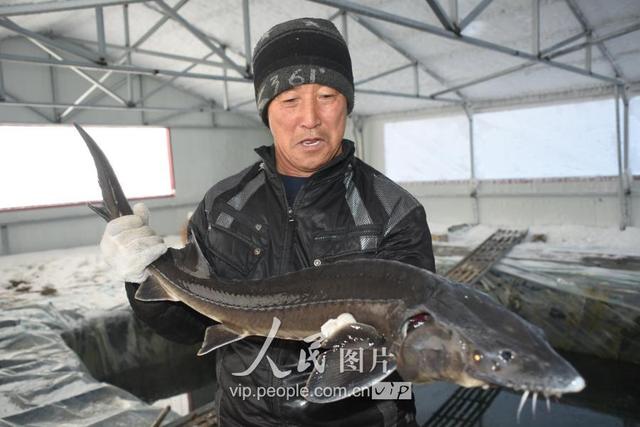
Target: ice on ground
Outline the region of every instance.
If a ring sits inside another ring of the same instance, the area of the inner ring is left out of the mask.
[[[36,252],[4,256],[0,256],[0,307],[17,306],[38,301],[46,301],[59,310],[74,310],[86,315],[128,305],[123,282],[105,262],[97,245],[76,248]],[[176,247],[180,246],[180,236],[166,236],[165,241],[171,246]]]

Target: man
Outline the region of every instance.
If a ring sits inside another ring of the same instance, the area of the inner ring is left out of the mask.
[[[274,144],[256,149],[263,160],[214,185],[207,193],[190,220],[190,245],[198,245],[212,274],[229,279],[255,279],[279,275],[340,260],[366,257],[398,260],[434,271],[431,239],[423,207],[412,196],[381,174],[355,157],[353,142],[343,139],[347,116],[354,106],[354,89],[350,56],[345,42],[331,21],[303,18],[276,25],[258,42],[254,52],[255,91],[259,114],[273,135]],[[298,341],[273,340],[260,364],[247,376],[233,376],[250,368],[263,346],[264,338],[251,337],[222,347],[217,353],[216,372],[218,384],[217,403],[220,426],[268,425],[331,426],[415,425],[413,401],[378,401],[365,398],[351,398],[329,404],[312,404],[300,396],[285,398],[270,397],[242,399],[231,394],[231,388],[242,386],[255,392],[261,387],[282,388],[304,383],[309,373],[295,369],[307,345]],[[167,250],[160,238],[146,225],[148,214],[139,207],[134,209],[139,215],[123,217],[109,223],[101,245],[108,260],[126,275],[128,294],[135,313],[159,333],[177,342],[202,342],[204,329],[213,322],[180,303],[141,302],[133,299],[137,284],[145,279],[144,267]],[[293,372],[282,379],[274,374],[276,370]],[[267,357],[275,364],[275,368],[268,363]]]

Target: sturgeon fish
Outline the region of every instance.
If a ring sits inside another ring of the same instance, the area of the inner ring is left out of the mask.
[[[539,393],[547,397],[582,391],[586,383],[575,369],[549,345],[543,331],[497,303],[484,293],[417,267],[391,260],[367,259],[341,261],[265,279],[244,281],[224,280],[211,274],[196,243],[181,250],[170,250],[148,267],[149,277],[138,289],[135,298],[144,301],[179,301],[217,322],[207,329],[199,354],[204,354],[248,336],[269,336],[276,318],[280,324],[274,337],[291,340],[301,340],[318,333],[325,322],[343,313],[351,313],[358,322],[344,326],[323,341],[324,352],[307,380],[308,401],[325,402],[338,400],[379,382],[392,372],[397,371],[405,381],[416,383],[447,381],[466,387],[483,386],[500,386],[524,392],[517,415],[531,392],[534,404]],[[107,221],[133,212],[106,157],[90,136],[76,124],[94,159],[103,196],[103,207],[89,206]],[[358,350],[368,369],[360,371],[344,370],[343,359],[346,350]],[[319,387],[341,387],[345,392],[330,397],[313,391]]]

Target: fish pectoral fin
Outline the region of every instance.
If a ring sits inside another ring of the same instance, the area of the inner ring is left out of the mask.
[[[135,294],[135,299],[142,301],[148,302],[169,301],[180,301],[179,299],[169,294],[161,285],[154,281],[148,279],[141,284]]]
[[[103,207],[97,206],[90,203],[86,204],[90,209],[96,213],[106,221],[110,221],[110,215],[108,211]]]
[[[308,393],[306,400],[317,403],[327,403],[337,401],[351,396],[355,393],[363,390],[379,382],[396,370],[397,363],[394,355],[386,353],[384,347],[366,347],[347,346],[332,348],[321,355],[306,383]]]
[[[339,328],[325,339],[321,344],[321,347],[326,348],[353,346],[365,348],[368,347],[382,346],[384,342],[384,337],[379,333],[377,329],[370,325],[356,322],[357,323],[348,323]]]
[[[238,341],[246,337],[246,335],[238,335],[236,332],[232,331],[222,324],[215,324],[215,325],[208,327],[205,332],[205,336],[201,347],[197,354],[200,356],[208,353],[221,347],[236,341]]]

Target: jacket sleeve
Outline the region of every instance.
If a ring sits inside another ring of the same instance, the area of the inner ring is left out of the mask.
[[[435,273],[435,262],[432,247],[431,234],[427,224],[425,211],[422,205],[417,205],[406,213],[385,235],[378,250],[377,257],[404,262],[422,268],[426,269]]]
[[[135,283],[125,283],[128,299],[136,317],[141,320],[160,335],[172,341],[187,344],[192,344],[202,341],[206,327],[216,322],[197,312],[181,302],[144,302],[135,299],[135,293],[140,285]],[[189,226],[191,236],[198,234],[205,218],[203,204],[201,203],[192,217]],[[188,251],[190,248],[186,247],[176,252]],[[169,253],[162,256],[171,256]],[[186,245],[194,244],[190,242]],[[175,254],[176,250],[171,250]]]

